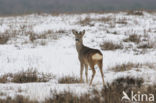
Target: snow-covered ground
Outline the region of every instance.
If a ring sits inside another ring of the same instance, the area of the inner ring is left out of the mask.
[[[143,77],[145,81],[145,84],[156,84],[156,30],[156,13],[152,13],[142,12],[145,14],[143,16],[129,15],[125,12],[121,12],[117,13],[107,13],[99,14],[95,13],[83,14],[62,14],[58,15],[42,14],[41,15],[35,14],[22,16],[10,17],[0,17],[0,35],[10,35],[10,39],[6,44],[0,45],[0,76],[9,73],[14,73],[32,68],[34,68],[39,72],[47,73],[51,73],[56,76],[56,80],[51,80],[46,83],[25,83],[21,84],[13,83],[6,83],[4,84],[0,83],[0,92],[7,94],[4,96],[14,96],[20,94],[28,96],[32,99],[43,100],[50,95],[50,90],[56,90],[59,92],[65,90],[70,90],[77,94],[87,92],[94,88],[102,88],[102,81],[100,73],[98,69],[96,69],[96,75],[93,82],[94,86],[90,86],[86,83],[78,84],[59,84],[57,80],[61,77],[68,75],[73,75],[79,77],[80,68],[80,64],[78,60],[78,55],[75,48],[75,42],[74,36],[71,31],[73,29],[80,31],[81,30],[86,30],[86,33],[84,37],[84,44],[90,47],[100,49],[103,54],[103,65],[104,75],[105,82],[112,83],[110,82],[119,77],[123,77],[129,76],[136,77]],[[121,72],[115,72],[109,68],[113,67],[117,65],[129,63],[133,63],[148,64],[152,65],[152,69],[147,65],[140,68],[134,68],[130,70]],[[123,45],[123,49],[111,50],[101,50],[100,46],[103,42],[110,41],[114,43]],[[124,39],[130,37],[128,36],[134,34],[141,36],[141,41],[139,44],[131,42],[123,42]],[[29,40],[30,33],[37,36],[45,34],[50,35],[46,39],[40,38],[33,41],[33,42]],[[143,49],[138,49],[137,46],[145,43],[152,44],[153,48]],[[81,25],[80,22],[86,18],[90,18],[90,25]],[[91,78],[92,73],[89,69],[89,78]],[[109,18],[109,20],[104,20],[100,20],[100,18]],[[58,36],[54,40],[53,36]],[[142,40],[147,38],[147,41]]]

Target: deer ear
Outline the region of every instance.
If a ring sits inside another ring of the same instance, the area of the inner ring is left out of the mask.
[[[82,33],[83,36],[85,34],[85,30],[83,30]]]
[[[72,32],[75,36],[77,33],[77,31],[76,30],[72,30]]]

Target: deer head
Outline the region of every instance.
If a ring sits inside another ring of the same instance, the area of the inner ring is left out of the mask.
[[[76,43],[82,43],[83,41],[83,37],[85,33],[85,30],[79,32],[75,30],[72,30],[72,32],[75,36],[75,39]]]

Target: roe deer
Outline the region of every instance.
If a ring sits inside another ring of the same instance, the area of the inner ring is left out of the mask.
[[[75,35],[76,47],[78,53],[78,57],[80,62],[80,82],[82,82],[82,76],[84,68],[85,67],[86,82],[88,83],[88,67],[89,65],[91,69],[93,74],[92,75],[91,82],[90,80],[90,85],[91,85],[94,78],[96,72],[94,68],[95,65],[97,64],[100,70],[102,78],[103,85],[105,85],[104,80],[104,76],[102,68],[103,68],[103,56],[101,52],[97,49],[93,49],[88,47],[83,44],[83,37],[85,33],[85,30],[79,32],[75,30],[72,30],[72,33]]]

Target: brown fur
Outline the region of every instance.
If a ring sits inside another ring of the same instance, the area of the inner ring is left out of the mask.
[[[91,69],[93,74],[92,75],[91,82],[90,80],[90,85],[91,85],[94,78],[96,72],[94,68],[95,65],[98,65],[99,68],[101,73],[103,84],[103,85],[105,84],[104,81],[104,76],[102,68],[103,68],[103,56],[101,52],[97,49],[90,48],[86,46],[83,45],[83,35],[85,34],[85,30],[84,30],[80,32],[76,31],[77,30],[72,30],[72,31],[75,36],[76,44],[76,48],[77,50],[80,63],[80,82],[82,82],[82,76],[84,68],[85,67],[86,82],[88,83],[88,65]]]

